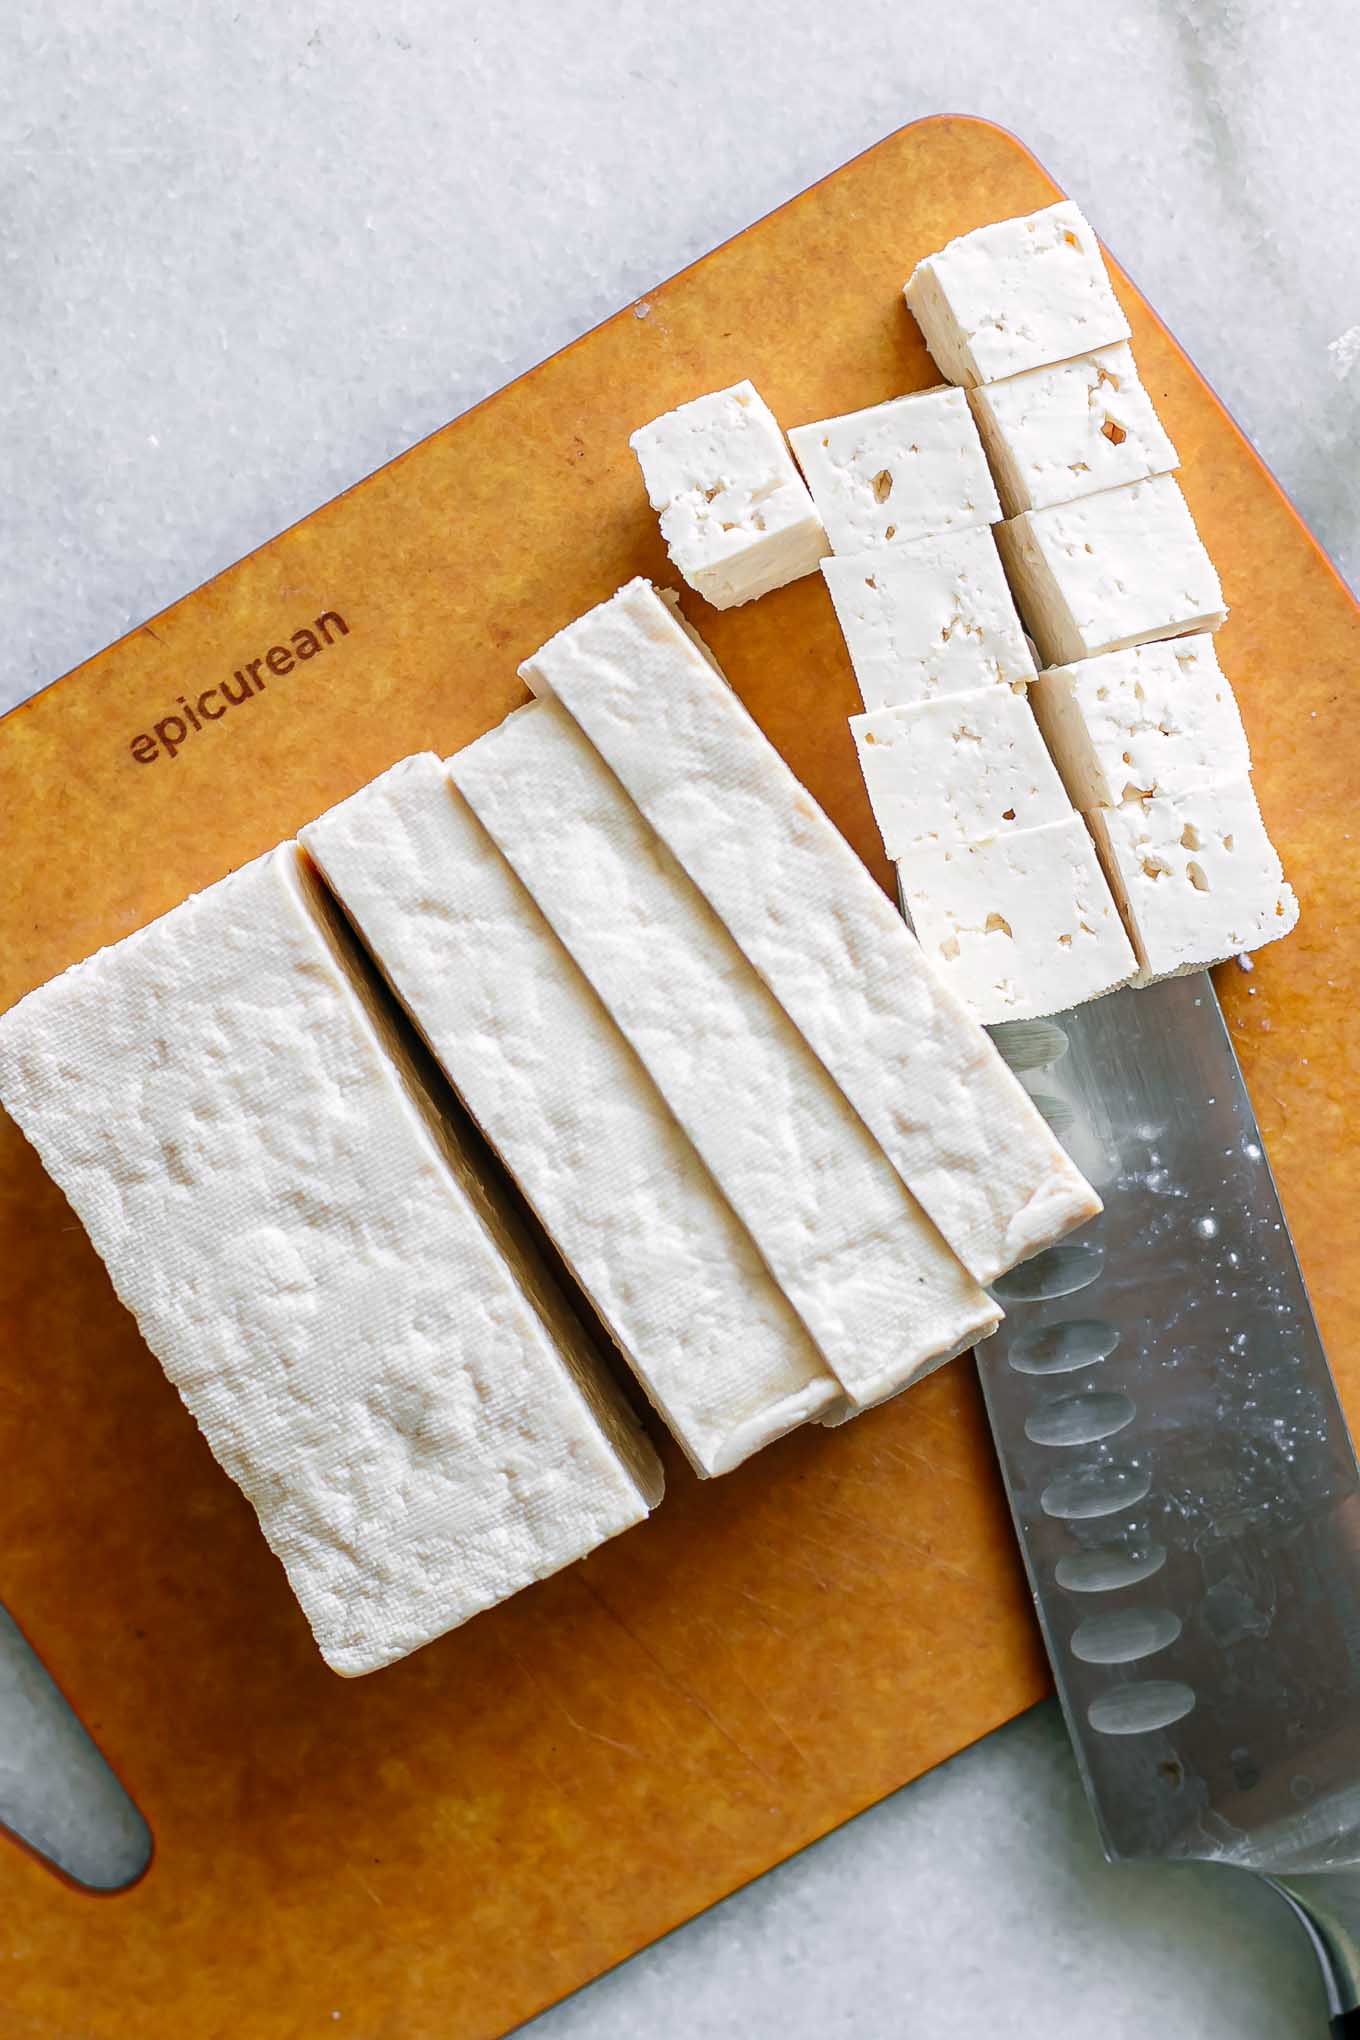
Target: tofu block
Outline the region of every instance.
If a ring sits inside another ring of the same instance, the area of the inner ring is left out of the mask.
[[[406,759],[301,832],[302,838],[422,1035],[697,1471],[716,1475],[841,1400],[839,1387],[641,1063],[432,753]]]
[[[954,844],[1025,831],[1070,816],[1072,806],[1024,696],[996,686],[907,707],[886,708],[850,719],[866,787],[887,855],[894,860],[929,842]]]
[[[661,1467],[529,1244],[479,1172],[457,1123],[442,1111],[360,964],[340,917],[296,845],[286,843],[34,992],[0,1019],[0,1095],[81,1219],[123,1300],[223,1466],[246,1493],[332,1668],[352,1676],[384,1666],[641,1520],[661,1492]]]
[[[976,1279],[984,1284],[1098,1212],[1098,1200],[967,1010],[940,982],[884,893],[648,582],[636,579],[555,636],[520,669],[535,694],[555,696],[576,718],[881,1146],[898,1173]]]
[[[1139,378],[1131,348],[1122,342],[1074,359],[1038,368],[970,390],[969,398],[1006,517],[1070,500],[1178,468],[1180,459]]]
[[[830,556],[821,563],[866,710],[927,701],[936,697],[970,691],[986,683],[1020,686],[1035,678],[1034,666],[991,530],[980,526],[854,555]]]
[[[1042,510],[1027,512],[997,527],[997,542],[1020,610],[1045,665],[1063,664],[1148,641],[1219,628],[1227,613],[1217,575],[1177,482],[1164,474]]]
[[[969,386],[988,383],[1127,339],[1131,331],[1112,290],[1098,242],[1077,206],[1068,199],[1026,216],[986,225],[959,237],[919,263],[905,286],[905,298],[941,374],[951,383]]]
[[[944,981],[982,1024],[1039,1017],[1084,1003],[1128,982],[1136,968],[1135,958],[1082,818],[1074,814],[1041,827],[971,844],[919,846],[899,866],[903,896],[924,951]]]
[[[696,398],[633,432],[629,442],[640,464],[651,505],[658,515],[670,558],[687,583],[718,609],[744,604],[815,570],[828,547],[822,526],[774,416],[748,380],[729,388]]]
[[[704,901],[560,703],[543,700],[523,709],[449,761],[452,775],[636,1051],[854,1405],[869,1407],[993,1329],[1001,1313],[958,1262]]]
[[[1244,776],[1202,787],[1175,799],[1156,798],[1091,812],[1090,822],[1107,874],[1133,938],[1140,966],[1138,984],[1202,968],[1288,935],[1298,920],[1298,903],[1267,833],[1248,777]]]
[[[942,387],[904,396],[857,412],[793,428],[788,435],[835,554],[852,554],[937,533],[997,522],[1001,512],[978,432],[963,393]]]
[[[1219,664],[1212,636],[1204,634],[1134,647],[1045,671],[1030,690],[1030,702],[1074,805],[1085,811],[1152,796],[1175,798],[1224,779],[1237,779],[1249,771],[1251,759],[1238,704]]]

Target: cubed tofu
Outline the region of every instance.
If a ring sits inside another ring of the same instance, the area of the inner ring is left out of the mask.
[[[1129,326],[1114,294],[1095,235],[1074,202],[1063,201],[1032,214],[987,225],[959,237],[919,263],[905,287],[905,296],[938,369],[950,383],[970,386],[994,381],[1129,338]]]
[[[898,865],[903,897],[924,952],[942,980],[983,1024],[1038,1017],[1087,1002],[1129,981],[1138,966],[1083,820],[1073,814],[1042,827],[968,844],[918,846]]]
[[[883,709],[852,718],[851,725],[868,794],[889,858],[905,857],[917,846],[933,842],[955,844],[1025,831],[1070,816],[1071,804],[1024,696],[996,686],[912,706]]]
[[[1017,517],[997,528],[997,541],[1020,611],[1046,665],[1064,664],[1139,643],[1218,628],[1227,615],[1219,580],[1175,478],[1161,475]]]
[[[649,582],[635,580],[559,632],[520,668],[534,692],[563,702],[704,897],[965,1265],[984,1284],[1096,1214],[1100,1202],[975,1021],[941,982],[877,883]]]
[[[452,776],[637,1053],[856,1408],[876,1403],[994,1328],[1000,1312],[961,1266],[699,893],[647,825],[613,774],[560,703],[545,699],[521,710],[449,761]]]
[[[697,1471],[717,1475],[841,1399],[838,1385],[653,1083],[588,983],[432,753],[405,760],[301,831],[302,837],[420,1031]]]
[[[827,533],[832,552],[849,554],[996,521],[1002,515],[977,428],[963,392],[942,387],[900,397],[863,410],[793,428],[788,435]]]
[[[36,991],[0,1019],[0,1095],[83,1222],[121,1297],[221,1463],[250,1499],[330,1666],[350,1677],[391,1662],[641,1520],[661,1492],[660,1464],[459,1123],[429,1087],[312,866],[286,843]],[[185,1591],[210,1591],[180,1552]]]
[[[1043,672],[1030,690],[1030,701],[1074,805],[1083,811],[1150,796],[1178,797],[1219,780],[1239,778],[1250,770],[1250,754],[1238,704],[1220,666],[1212,636],[1203,634],[1134,647]]]
[[[691,587],[718,609],[743,604],[813,571],[828,548],[825,534],[775,418],[748,380],[692,400],[635,431],[630,438],[673,565]]]
[[[972,690],[987,682],[1015,687],[1033,680],[1035,669],[991,531],[980,526],[876,550],[867,554],[828,557],[822,566],[866,710],[915,703]]]
[[[1105,869],[1133,937],[1138,957],[1140,983],[1201,968],[1262,946],[1291,932],[1298,919],[1298,903],[1267,833],[1249,779],[1212,783],[1175,799],[1157,798],[1094,810],[1089,818]]]
[[[1088,355],[1035,369],[969,391],[970,401],[1006,517],[1064,502],[1177,468],[1180,460],[1139,378],[1130,346],[1121,342]]]

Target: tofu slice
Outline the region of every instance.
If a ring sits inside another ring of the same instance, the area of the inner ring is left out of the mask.
[[[910,542],[932,534],[998,521],[1001,511],[976,426],[963,393],[942,387],[917,392],[853,413],[792,428],[788,435],[835,553],[857,554],[895,542]]]
[[[888,857],[898,859],[929,843],[955,844],[993,836],[1019,833],[1069,816],[1072,806],[1025,698],[1005,688],[993,686],[912,706],[883,709],[850,719],[867,791]]]
[[[1218,661],[1212,635],[1204,634],[1138,646],[1044,672],[1029,692],[1033,709],[1074,804],[1083,811],[1153,796],[1175,798],[1220,781],[1246,776],[1252,760],[1237,701]]]
[[[629,442],[636,456],[672,562],[689,585],[717,608],[746,603],[813,571],[828,548],[825,533],[774,416],[748,380],[692,400],[633,432]]]
[[[555,696],[571,712],[706,899],[966,1267],[982,1284],[1059,1238],[1101,1209],[1098,1200],[964,1006],[940,983],[894,907],[650,584],[637,579],[556,635],[520,669],[535,693]]]
[[[1137,951],[1140,983],[1203,968],[1288,935],[1298,921],[1298,903],[1266,830],[1248,777],[1198,788],[1178,798],[1156,798],[1093,811],[1089,819],[1111,885],[1120,904]]]
[[[954,993],[983,1024],[1034,1018],[1076,1006],[1127,983],[1138,966],[1082,818],[1072,813],[1064,820],[976,843],[920,845],[899,864],[903,896],[925,954]]]
[[[643,1519],[662,1492],[660,1465],[527,1241],[481,1177],[456,1125],[440,1111],[360,966],[334,907],[295,845],[286,843],[34,992],[0,1019],[0,1095],[83,1222],[119,1293],[224,1467],[245,1491],[333,1670],[351,1677],[386,1665]]]
[[[969,397],[1006,518],[1177,469],[1180,459],[1140,380],[1130,347],[1122,342],[1073,359],[1045,366],[970,390]]]
[[[302,831],[302,838],[411,1017],[695,1468],[704,1476],[727,1471],[769,1442],[841,1401],[840,1389],[641,1063],[432,753],[403,761]]]
[[[1059,665],[1152,640],[1219,628],[1227,614],[1218,577],[1175,478],[1163,474],[1054,507],[1025,513],[997,527],[997,541],[1016,599],[1045,665]]]
[[[958,237],[918,264],[903,291],[939,371],[949,382],[969,386],[988,383],[1129,338],[1130,328],[1113,293],[1097,239],[1076,204],[1068,199],[1025,216],[986,225]]]
[[[452,776],[628,1038],[853,1403],[862,1408],[881,1400],[993,1329],[1001,1313],[957,1261],[701,897],[560,703],[534,702],[449,761]]]
[[[866,710],[917,703],[995,683],[1014,687],[1032,681],[1036,671],[992,534],[984,525],[854,555],[832,555],[821,562]]]

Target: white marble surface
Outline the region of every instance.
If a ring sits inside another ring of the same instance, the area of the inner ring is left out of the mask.
[[[1360,20],[1349,0],[1144,0],[1101,11],[1080,0],[942,8],[915,0],[691,0],[681,9],[624,0],[322,0],[243,9],[140,0],[10,0],[0,14],[0,147],[5,168],[0,299],[0,706],[21,698],[895,125],[932,110],[977,111],[1017,130],[1073,193],[1241,419],[1342,568],[1360,571],[1360,280],[1355,219],[1360,153],[1355,97]],[[1044,1709],[874,1811],[538,2022],[534,2040],[754,2036],[1054,2036],[1279,2040],[1321,2031],[1321,1996],[1299,1936],[1269,1895],[1220,1871],[1111,1870],[1100,1863],[1055,1715]],[[23,1743],[0,1678],[0,1777]]]

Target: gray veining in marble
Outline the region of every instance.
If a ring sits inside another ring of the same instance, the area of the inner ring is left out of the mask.
[[[1356,227],[1360,18],[1348,0],[1050,0],[949,9],[915,0],[692,0],[682,9],[626,0],[281,0],[271,8],[185,7],[158,0],[12,0],[0,14],[0,620],[0,707],[17,701],[888,130],[927,111],[976,111],[1016,130],[1074,194],[1242,422],[1336,560],[1360,571],[1360,280]],[[1096,2035],[1276,2039],[1320,2031],[1321,1998],[1296,1931],[1268,1895],[1209,1871],[1112,1871],[1099,1862],[1055,1715],[1043,1709],[872,1812],[540,2021],[534,2040],[851,2036]],[[0,1767],[21,1736],[13,1659],[0,1677]]]

